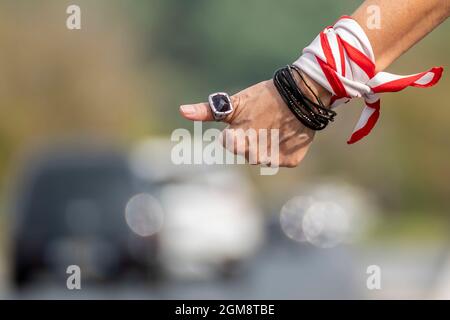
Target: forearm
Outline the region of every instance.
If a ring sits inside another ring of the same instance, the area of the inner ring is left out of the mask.
[[[383,70],[404,53],[450,16],[450,0],[399,0],[395,1],[391,0],[366,0],[355,12],[352,16],[361,26],[368,36],[373,48],[375,54],[377,71]],[[373,12],[370,6],[378,6],[380,15],[380,28],[370,28],[368,22],[372,18]]]
[[[364,30],[370,41],[374,52],[377,72],[384,70],[395,60],[408,50],[440,24],[450,15],[450,0],[366,0],[355,12],[352,16]],[[316,93],[326,105],[330,102],[331,93],[304,74],[305,77]],[[371,6],[377,6],[380,17],[380,24],[379,28],[373,28],[372,22],[374,12]]]
[[[413,46],[430,32],[444,21],[450,14],[450,0],[366,0],[355,12],[352,16],[360,25],[366,33],[372,45],[376,59],[376,65],[377,71],[383,70],[391,64],[396,59]],[[380,28],[371,28],[369,22],[374,12],[371,6],[376,6],[379,8],[380,20]]]

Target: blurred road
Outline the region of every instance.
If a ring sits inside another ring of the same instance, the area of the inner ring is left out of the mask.
[[[211,281],[184,281],[168,280],[152,286],[142,283],[129,282],[89,287],[84,287],[79,291],[66,290],[63,283],[61,287],[36,286],[21,292],[8,291],[3,285],[0,297],[10,299],[206,299],[350,299],[383,298],[387,299],[402,298],[410,299],[421,298],[428,298],[428,292],[432,291],[434,266],[440,251],[424,247],[413,250],[403,250],[400,246],[389,250],[371,250],[366,252],[360,249],[342,246],[332,249],[319,249],[308,245],[298,244],[282,238],[271,239],[267,246],[243,265],[236,276],[229,279],[218,279]],[[366,288],[366,267],[371,264],[378,264],[382,269],[382,290],[370,291]]]

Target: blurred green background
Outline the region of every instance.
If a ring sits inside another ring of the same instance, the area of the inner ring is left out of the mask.
[[[63,139],[81,134],[127,148],[142,137],[168,137],[174,129],[182,127],[192,130],[192,124],[178,116],[179,104],[205,100],[208,93],[221,90],[234,92],[270,77],[275,69],[295,60],[302,50],[323,27],[335,21],[340,15],[353,13],[361,1],[239,0],[138,0],[54,1],[1,0],[0,5],[0,159],[1,206],[6,211],[9,188],[14,183],[21,154],[43,142]],[[339,178],[362,187],[374,196],[382,213],[378,226],[367,238],[368,242],[401,241],[411,244],[446,239],[450,225],[450,133],[449,78],[446,70],[440,84],[428,90],[408,89],[399,94],[384,94],[381,119],[371,135],[356,145],[349,146],[345,143],[361,111],[363,101],[355,101],[338,109],[338,118],[329,129],[318,134],[310,151],[303,163],[296,169],[282,169],[277,176],[260,177],[258,168],[246,167],[260,194],[258,200],[267,212],[277,212],[290,195],[294,195],[298,184],[312,182],[324,177]],[[390,67],[389,71],[401,74],[417,73],[437,64],[447,69],[450,53],[450,26],[447,21]],[[66,9],[71,3],[82,7],[82,31],[70,31],[65,28]],[[1,234],[7,234],[8,222],[2,214]],[[221,124],[207,124],[211,127]]]

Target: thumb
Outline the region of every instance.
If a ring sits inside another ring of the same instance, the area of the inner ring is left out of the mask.
[[[183,117],[189,120],[196,121],[213,121],[214,119],[212,112],[208,103],[200,103],[198,104],[181,105],[180,108],[180,112]]]
[[[189,104],[180,106],[180,112],[183,117],[189,120],[196,121],[213,121],[215,120],[210,107],[209,103],[199,103],[197,104]],[[229,114],[228,114],[226,118],[220,121],[229,123],[231,122],[236,111],[239,107],[241,98],[240,100],[240,94],[236,94],[230,97],[232,106],[233,106],[233,111]]]

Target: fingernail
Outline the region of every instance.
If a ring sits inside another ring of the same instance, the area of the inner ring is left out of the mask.
[[[182,112],[186,115],[194,115],[196,112],[196,108],[192,105],[182,105],[180,108]]]

